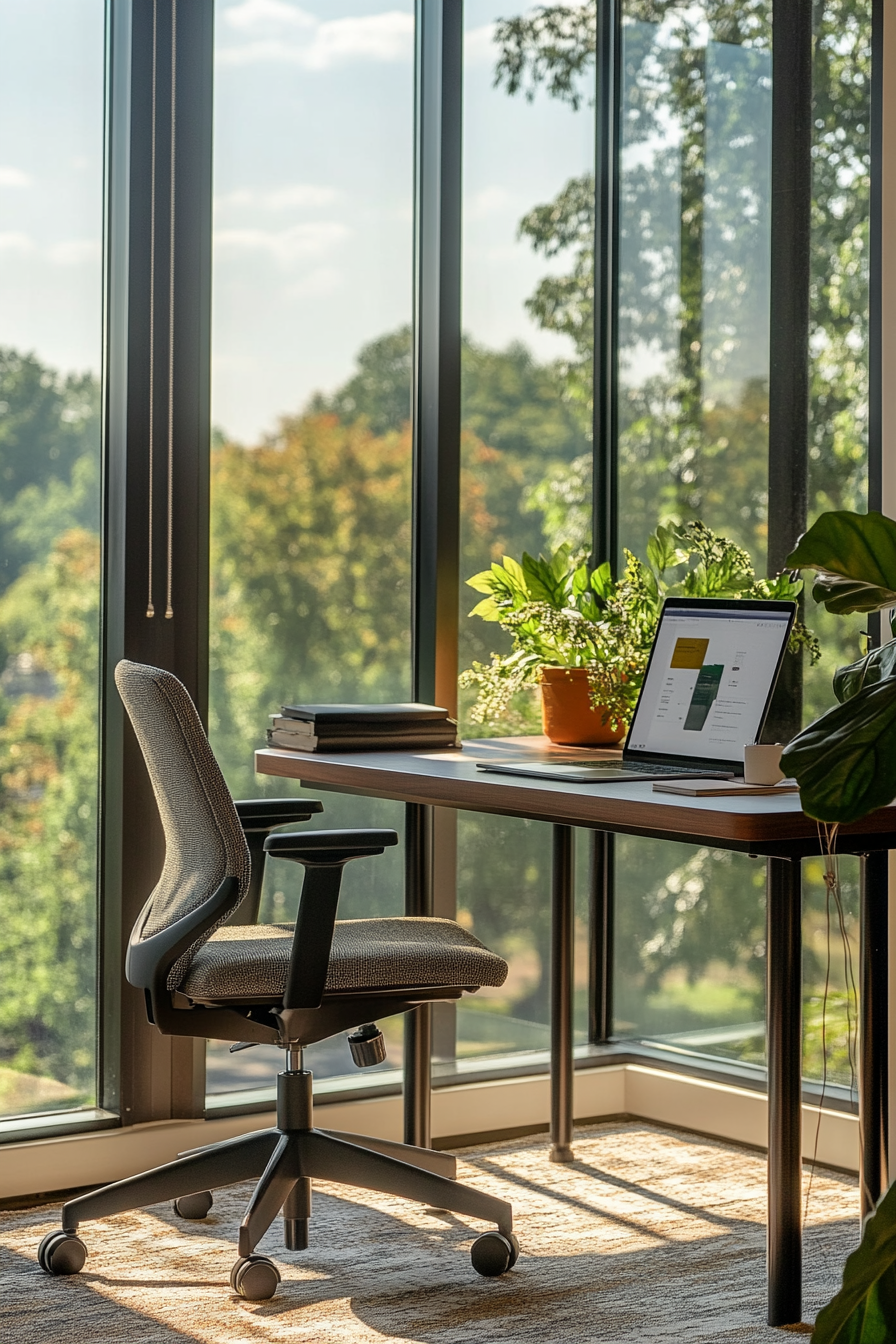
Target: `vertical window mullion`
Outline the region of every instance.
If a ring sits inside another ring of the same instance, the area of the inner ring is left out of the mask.
[[[204,1113],[203,1041],[162,1037],[146,1022],[144,998],[123,980],[124,951],[131,927],[160,870],[165,848],[149,781],[133,734],[124,721],[114,682],[114,665],[124,657],[169,669],[182,679],[204,714],[207,698],[209,361],[211,225],[212,0],[164,0],[138,5],[132,0],[111,0],[110,145],[108,182],[105,411],[108,443],[104,494],[108,536],[104,560],[103,713],[104,731],[103,877],[105,1022],[112,1046],[104,1061],[104,1100],[115,1103],[125,1124]],[[149,573],[149,331],[154,331],[154,449],[152,533],[154,616],[147,616]],[[150,295],[153,12],[156,16],[156,205],[154,302]],[[174,185],[174,284],[173,323],[169,282],[172,180]],[[171,79],[176,19],[176,138],[171,135]],[[168,469],[169,368],[172,364],[172,470]],[[170,568],[172,616],[165,617],[169,578],[169,498],[171,507]]]
[[[595,66],[595,186],[592,537],[592,565],[608,560],[615,573],[619,554],[618,502],[618,402],[617,377],[618,233],[619,223],[618,200],[620,17],[619,0],[598,0]],[[613,1032],[612,979],[613,961],[614,835],[595,831],[590,836],[589,893],[589,1039],[593,1044],[607,1041]]]
[[[812,79],[813,0],[775,0],[773,7],[772,76],[770,331],[769,366],[768,574],[775,575],[785,567],[785,560],[808,523],[808,488],[809,352],[813,94]],[[802,716],[802,671],[799,659],[786,659],[777,686],[765,732],[768,741],[787,740],[800,728]]]
[[[419,0],[417,11],[417,87],[416,114],[413,417],[414,486],[413,601],[413,685],[416,698],[437,701],[456,713],[459,575],[460,429],[461,105],[463,6],[460,0]]]
[[[597,0],[595,119],[594,348],[593,391],[593,565],[608,560],[615,571],[618,561],[617,383],[618,227],[618,200],[620,13],[618,0]]]

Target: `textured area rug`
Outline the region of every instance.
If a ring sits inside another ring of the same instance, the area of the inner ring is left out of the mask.
[[[458,1178],[512,1201],[522,1252],[514,1271],[499,1279],[481,1279],[471,1268],[468,1249],[478,1229],[458,1217],[395,1199],[320,1183],[314,1189],[311,1248],[301,1253],[283,1252],[277,1223],[258,1248],[276,1260],[284,1281],[270,1302],[249,1303],[233,1295],[227,1283],[248,1186],[218,1192],[210,1217],[199,1223],[182,1223],[164,1206],[83,1226],[89,1257],[83,1273],[70,1279],[45,1277],[35,1264],[38,1241],[59,1219],[51,1207],[0,1215],[0,1339],[15,1344],[121,1344],[280,1344],[369,1344],[403,1340],[421,1344],[671,1343],[743,1344],[784,1338],[765,1321],[765,1158],[715,1141],[636,1122],[598,1125],[577,1131],[574,1164],[552,1165],[542,1136],[463,1150]],[[857,1183],[834,1173],[815,1171],[804,1255],[805,1319],[809,1320],[839,1285],[843,1262],[858,1240]]]

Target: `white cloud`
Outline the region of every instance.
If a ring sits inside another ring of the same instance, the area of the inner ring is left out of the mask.
[[[215,197],[215,207],[248,207],[269,210],[319,208],[333,204],[338,198],[340,193],[332,187],[300,183],[264,191],[243,188]]]
[[[12,166],[6,166],[0,165],[0,187],[26,187],[32,184],[32,178],[28,174],[21,170]]]
[[[324,266],[315,267],[301,280],[289,286],[285,292],[285,296],[290,299],[328,296],[338,291],[344,287],[344,274],[334,267]]]
[[[472,194],[465,203],[464,212],[466,221],[483,219],[504,212],[513,206],[513,199],[510,192],[499,186],[491,186],[482,189]]]
[[[68,240],[50,246],[47,250],[47,257],[53,263],[65,266],[77,266],[87,262],[100,261],[100,245],[99,240],[83,239],[81,240]]]
[[[101,245],[99,239],[74,239],[40,245],[35,239],[21,231],[0,232],[0,254],[41,257],[51,264],[66,266],[78,266],[87,262],[98,263],[101,256]]]
[[[9,231],[0,233],[0,252],[25,254],[36,251],[36,244],[26,233]]]
[[[494,44],[495,24],[489,23],[476,28],[468,29],[464,35],[464,61],[467,66],[475,64],[491,63],[495,60],[496,49]]]
[[[239,45],[229,43],[219,46],[216,57],[219,66],[239,66],[266,62],[297,65],[306,69],[320,71],[355,62],[391,62],[410,61],[413,53],[414,19],[412,14],[394,10],[372,15],[321,21],[283,0],[244,0],[243,4],[227,12],[227,23],[252,37]]]
[[[289,264],[297,261],[315,259],[325,255],[332,247],[350,234],[348,227],[333,220],[328,222],[300,224],[284,230],[274,231],[255,228],[235,229],[216,229],[214,235],[214,248],[217,253],[264,253],[281,264]]]
[[[291,28],[299,27],[314,28],[317,22],[314,17],[299,7],[284,0],[244,0],[225,11],[225,22],[231,27],[241,30],[249,31],[259,28],[269,29],[277,26]]]

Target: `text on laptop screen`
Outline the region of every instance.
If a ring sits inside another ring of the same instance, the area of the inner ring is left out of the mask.
[[[791,621],[786,611],[734,611],[730,609],[667,608],[662,615],[647,676],[627,744],[631,750],[734,762],[743,761],[743,745],[755,741]]]

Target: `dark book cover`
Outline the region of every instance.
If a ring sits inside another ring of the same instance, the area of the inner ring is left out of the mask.
[[[310,753],[320,752],[376,750],[384,751],[393,750],[432,750],[457,747],[456,732],[448,730],[437,736],[430,734],[413,736],[405,734],[395,736],[385,733],[372,734],[359,731],[352,735],[326,739],[314,735],[298,734],[278,729],[268,729],[267,734],[268,745],[279,748]]]
[[[362,724],[366,725],[423,723],[430,721],[447,720],[449,714],[446,709],[427,704],[413,703],[369,704],[345,704],[306,704],[282,706],[282,715],[287,718],[310,722],[317,726],[337,724]]]
[[[456,721],[450,718],[416,721],[407,723],[388,720],[370,720],[360,723],[356,722],[320,723],[292,718],[282,715],[270,715],[270,726],[273,730],[289,732],[296,736],[308,737],[312,735],[335,741],[345,737],[355,736],[360,732],[371,735],[387,735],[395,738],[432,736],[444,737],[450,729],[456,730]]]

